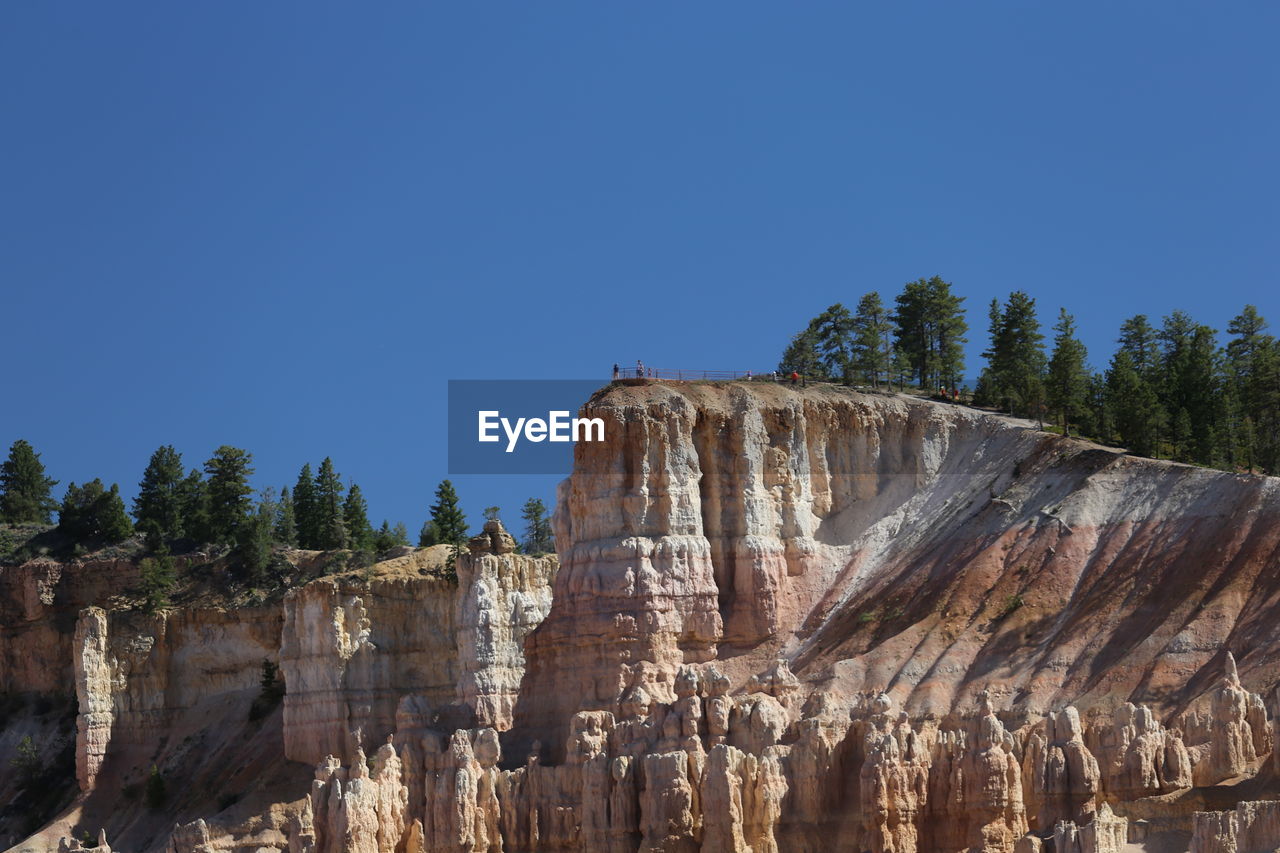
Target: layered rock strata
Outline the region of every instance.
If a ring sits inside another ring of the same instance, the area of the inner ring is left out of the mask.
[[[561,570],[514,554],[500,529],[485,529],[459,563],[456,595],[443,577],[416,576],[420,551],[373,582],[332,577],[291,592],[283,608],[279,654],[287,687],[280,733],[283,754],[318,769],[271,820],[184,819],[169,844],[175,852],[237,847],[338,851],[749,850],[929,853],[1116,850],[1150,836],[1167,851],[1280,847],[1267,799],[1278,794],[1272,711],[1264,700],[1280,680],[1279,486],[1276,481],[1136,458],[961,407],[820,387],[801,390],[766,384],[668,386],[656,382],[601,392],[583,413],[605,420],[607,442],[578,445],[573,475],[561,486],[555,521]],[[86,615],[80,644],[86,696],[119,683],[115,617],[108,618],[104,670],[98,621]],[[85,770],[107,731],[104,777],[131,704],[113,698],[108,717],[85,719]],[[84,715],[109,713],[87,700]]]
[[[446,559],[441,553],[416,552],[381,565],[378,579],[369,584],[356,577],[316,581],[286,594],[280,659],[287,690],[284,701],[285,756],[313,764],[332,754],[347,762],[360,750],[372,752],[400,725],[478,725],[507,730],[524,670],[524,639],[549,611],[556,559],[512,554],[512,541],[499,522],[490,522],[483,539],[457,560],[456,580],[437,574],[421,576],[417,567]]]

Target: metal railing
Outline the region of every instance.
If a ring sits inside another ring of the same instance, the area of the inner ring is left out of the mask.
[[[648,378],[681,381],[712,380],[735,380],[742,379],[783,381],[784,377],[776,372],[768,372],[762,373],[750,371],[689,369],[658,368],[645,366],[641,367],[618,368],[613,378],[627,379]]]

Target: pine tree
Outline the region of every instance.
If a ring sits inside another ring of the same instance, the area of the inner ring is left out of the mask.
[[[1190,458],[1190,453],[1192,433],[1192,427],[1190,415],[1185,408],[1178,408],[1175,413],[1171,426],[1172,456],[1175,460],[1185,460]]]
[[[138,493],[133,502],[133,513],[139,529],[146,530],[150,536],[167,542],[184,536],[183,515],[183,488],[184,470],[181,456],[172,445],[163,445],[153,453],[139,485]]]
[[[407,546],[409,543],[408,531],[403,521],[399,521],[392,527],[392,547],[399,546]]]
[[[205,488],[207,497],[208,529],[210,540],[216,543],[234,545],[240,541],[243,527],[248,523],[253,506],[252,491],[248,481],[253,473],[251,454],[241,449],[225,445],[218,448],[205,464],[205,472],[208,478]]]
[[[1146,315],[1136,315],[1122,323],[1118,342],[1120,346],[1130,357],[1132,367],[1147,383],[1158,384],[1160,353],[1156,330],[1151,325]]]
[[[51,496],[51,489],[59,482],[46,476],[44,467],[30,443],[20,438],[11,445],[8,458],[0,466],[0,523],[17,524],[33,523],[40,524],[50,524],[52,511],[58,506]]]
[[[1054,325],[1055,337],[1054,351],[1049,363],[1049,375],[1047,391],[1048,402],[1059,415],[1064,435],[1070,435],[1070,421],[1085,411],[1088,374],[1085,366],[1086,352],[1084,345],[1076,336],[1075,319],[1064,309],[1060,309],[1058,322]]]
[[[1174,311],[1164,322],[1157,336],[1161,346],[1161,381],[1156,390],[1165,410],[1173,415],[1171,425],[1175,430],[1176,459],[1212,465],[1217,443],[1218,422],[1222,409],[1220,380],[1222,372],[1215,330],[1195,321],[1183,311]]]
[[[1248,305],[1228,324],[1227,331],[1232,336],[1226,347],[1226,363],[1238,409],[1239,429],[1237,435],[1240,461],[1250,472],[1258,465],[1269,473],[1276,473],[1278,428],[1277,418],[1280,411],[1280,363],[1277,356],[1280,351],[1274,338],[1266,333],[1267,323],[1254,306]]]
[[[959,386],[963,372],[963,345],[966,341],[967,324],[962,305],[964,298],[953,294],[949,283],[935,276],[907,283],[895,300],[895,345],[902,351],[921,387],[932,391]]]
[[[1134,453],[1149,456],[1155,455],[1158,449],[1159,436],[1163,428],[1163,411],[1152,388],[1137,370],[1129,350],[1122,348],[1114,354],[1106,381],[1106,397],[1108,407],[1113,414],[1116,431],[1122,443]]]
[[[1236,385],[1231,375],[1225,375],[1221,382],[1221,409],[1218,416],[1216,434],[1217,444],[1214,450],[1215,465],[1227,471],[1237,471],[1243,460],[1251,458],[1251,450],[1244,446],[1245,432],[1242,413]]]
[[[814,331],[817,353],[821,362],[823,374],[827,377],[848,383],[852,380],[854,346],[853,333],[853,317],[842,304],[836,303],[828,308],[813,321],[811,327]]]
[[[298,543],[296,519],[293,501],[288,486],[281,488],[280,496],[273,525],[273,537],[276,542],[291,548],[296,547]]]
[[[373,550],[379,553],[401,546],[407,546],[409,543],[407,530],[403,522],[398,522],[392,527],[387,520],[384,520],[379,528],[373,535]]]
[[[490,506],[483,509],[483,516],[486,521],[498,520],[500,513],[500,507],[496,506]]]
[[[374,532],[372,548],[376,553],[382,553],[394,547],[394,543],[392,537],[392,531],[388,521],[384,519],[378,530]]]
[[[103,498],[98,516],[100,520],[101,537],[108,543],[118,542],[128,538],[133,534],[133,526],[126,511],[124,503],[119,490],[118,484],[113,483],[110,489]]]
[[[45,775],[47,770],[45,762],[41,757],[40,750],[35,744],[31,735],[24,735],[17,745],[14,754],[9,760],[9,765],[12,770],[17,789],[23,791],[29,790],[35,787]]]
[[[343,508],[343,518],[350,543],[350,547],[357,550],[369,550],[373,548],[374,534],[367,516],[367,504],[358,485],[353,483],[348,492]]]
[[[795,335],[782,356],[778,367],[779,373],[785,377],[794,372],[803,377],[814,379],[827,378],[818,351],[817,333],[812,322],[809,327]]]
[[[169,595],[176,583],[176,573],[173,559],[165,546],[161,544],[154,554],[142,561],[139,567],[145,612],[152,613],[169,606]]]
[[[238,530],[237,553],[245,581],[255,588],[264,588],[270,585],[269,571],[272,557],[272,533],[277,513],[277,507],[269,488],[262,496],[255,511]]]
[[[522,517],[526,524],[524,544],[525,553],[537,555],[547,553],[553,553],[555,549],[552,529],[545,505],[541,499],[529,498],[524,505],[522,512]]]
[[[459,505],[457,494],[450,480],[446,479],[441,482],[436,491],[436,501],[431,508],[431,518],[423,530],[423,539],[428,539],[428,532],[433,541],[426,544],[448,544],[451,548],[448,569],[451,574],[455,571],[457,557],[468,540],[468,527],[463,513]]]
[[[1011,293],[1003,308],[997,311],[994,305],[991,314],[993,322],[998,321],[998,326],[994,329],[989,354],[989,384],[983,394],[994,392],[1000,396],[994,402],[1007,406],[1011,413],[1038,417],[1042,411],[1046,365],[1042,334],[1035,310],[1035,300],[1021,290]]]
[[[101,480],[95,479],[79,487],[74,483],[69,484],[60,509],[58,529],[76,544],[120,542],[133,534],[133,528],[126,511],[116,483],[108,491]]]
[[[1106,379],[1103,373],[1094,372],[1089,375],[1086,386],[1085,414],[1082,418],[1080,428],[1082,433],[1099,439],[1104,442],[1109,441],[1114,432],[1114,418],[1106,399]]]
[[[929,282],[931,307],[935,313],[935,333],[937,337],[938,365],[937,384],[949,388],[959,388],[964,375],[964,345],[967,341],[968,326],[962,304],[965,298],[953,295],[950,284],[935,275]]]
[[[318,550],[339,550],[347,547],[349,538],[343,517],[343,486],[330,457],[325,457],[316,476],[314,496],[317,528],[316,533],[317,538],[315,546]]]
[[[1280,474],[1280,341],[1272,340],[1260,352],[1254,368],[1254,383],[1255,387],[1250,404],[1251,412],[1249,416],[1253,433],[1258,467],[1265,472],[1273,475]]]
[[[973,399],[976,405],[999,408],[1008,407],[1009,398],[1000,384],[1001,380],[995,367],[998,357],[1004,320],[1004,313],[998,299],[992,298],[988,310],[988,347],[980,353],[987,363],[980,372]]]
[[[208,514],[208,497],[205,483],[201,471],[193,468],[182,482],[179,491],[180,516],[182,520],[183,536],[201,543],[211,541]]]
[[[83,544],[95,538],[97,525],[95,514],[95,507],[106,490],[99,478],[79,486],[73,481],[69,483],[64,493],[58,516],[58,530],[76,544]]]
[[[319,517],[315,494],[315,483],[310,464],[306,463],[302,466],[293,491],[293,502],[296,521],[298,545],[303,549],[314,550],[319,549]]]
[[[430,547],[441,543],[441,536],[433,520],[428,518],[421,527],[419,537],[419,547]]]
[[[879,293],[874,291],[866,294],[859,301],[853,321],[853,364],[856,371],[864,382],[878,388],[882,375],[887,381],[890,377],[892,347],[891,338],[893,327],[888,313],[884,306]]]

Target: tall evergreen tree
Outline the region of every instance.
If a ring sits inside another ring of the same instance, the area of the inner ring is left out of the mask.
[[[979,375],[974,395],[974,403],[981,406],[989,406],[999,408],[1008,408],[1009,398],[1000,384],[1000,378],[995,370],[1004,322],[1004,313],[998,299],[992,298],[988,310],[988,346],[980,353],[986,362]]]
[[[273,525],[273,537],[276,542],[291,548],[298,545],[296,519],[293,501],[288,486],[281,488],[280,496]]]
[[[436,501],[431,508],[431,517],[424,527],[421,539],[426,544],[446,544],[451,546],[449,565],[449,571],[453,573],[456,562],[456,558],[466,544],[468,537],[468,527],[463,513],[459,505],[457,494],[450,480],[446,479],[441,482],[436,491]]]
[[[962,305],[964,298],[953,294],[949,283],[935,276],[907,283],[895,301],[895,343],[907,359],[921,387],[932,391],[959,386],[963,372],[963,345],[966,341],[967,324]]]
[[[311,550],[320,549],[320,524],[318,507],[315,492],[315,481],[310,464],[306,463],[301,468],[292,494],[296,521],[298,543],[301,548]]]
[[[1267,346],[1263,347],[1255,366],[1254,390],[1251,394],[1249,419],[1256,449],[1257,464],[1264,471],[1272,475],[1280,474],[1280,340],[1271,340]]]
[[[51,520],[51,514],[58,504],[51,498],[51,490],[57,481],[47,477],[40,456],[26,440],[19,439],[11,445],[8,457],[0,466],[0,522],[9,524],[38,523],[48,524]]]
[[[267,489],[263,494],[256,508],[240,526],[237,532],[237,555],[244,580],[253,587],[264,588],[270,585],[269,571],[272,557],[272,532],[277,513],[277,506],[271,490]]]
[[[180,516],[182,520],[183,536],[199,542],[207,542],[213,540],[209,530],[208,499],[206,484],[200,470],[193,468],[182,482],[179,491]]]
[[[100,543],[110,544],[124,540],[132,534],[133,528],[126,511],[116,483],[108,491],[101,480],[96,478],[82,486],[69,483],[60,510],[58,527],[61,532],[77,544]]]
[[[163,445],[153,453],[140,481],[138,493],[133,502],[133,513],[139,529],[146,531],[149,535],[165,541],[176,539],[184,535],[183,514],[183,491],[184,469],[180,453],[171,445]]]
[[[162,542],[153,555],[143,560],[139,567],[142,593],[144,597],[144,609],[150,614],[169,606],[169,595],[176,583],[176,573],[174,561],[167,548]]]
[[[1146,315],[1137,315],[1122,322],[1119,338],[1120,348],[1129,355],[1132,368],[1147,382],[1154,385],[1159,383],[1160,351],[1157,331],[1150,323]]]
[[[892,353],[892,322],[879,293],[874,291],[866,294],[859,301],[853,321],[853,366],[863,382],[879,387],[881,378],[889,379]]]
[[[1243,413],[1236,385],[1231,374],[1222,376],[1220,393],[1221,407],[1218,415],[1216,435],[1217,444],[1214,450],[1214,457],[1221,468],[1228,471],[1237,471],[1242,465],[1251,468],[1254,448],[1246,445],[1246,437],[1250,432],[1245,426]],[[1224,364],[1224,370],[1229,368]]]
[[[1239,463],[1251,471],[1257,466],[1274,475],[1280,451],[1277,446],[1280,412],[1280,347],[1272,336],[1266,333],[1267,323],[1254,306],[1248,305],[1229,323],[1227,330],[1231,338],[1226,346],[1226,362],[1231,382],[1234,386],[1234,399],[1239,425],[1237,441]]]
[[[1035,310],[1035,300],[1023,291],[1014,291],[1000,310],[992,309],[990,317],[999,324],[993,331],[989,359],[990,388],[998,395],[997,404],[1008,407],[1012,413],[1038,418],[1042,413],[1046,364],[1042,334]]]
[[[1114,354],[1106,381],[1106,396],[1108,407],[1113,414],[1116,431],[1122,443],[1134,453],[1149,456],[1156,455],[1164,422],[1164,414],[1154,390],[1136,368],[1129,350],[1123,347]]]
[[[853,317],[841,303],[836,303],[828,308],[814,320],[811,326],[815,333],[817,350],[825,377],[846,382],[851,381],[853,366]]]
[[[1114,417],[1107,403],[1106,392],[1106,378],[1104,373],[1091,372],[1086,383],[1086,396],[1085,413],[1081,421],[1081,430],[1084,434],[1093,436],[1103,441],[1109,441],[1114,434]]]
[[[818,350],[818,336],[812,322],[809,327],[796,334],[784,352],[779,363],[778,370],[784,377],[794,372],[811,379],[825,378],[825,372]]]
[[[373,533],[372,548],[376,553],[381,553],[390,549],[398,544],[394,541],[392,530],[388,521],[384,519],[380,527]]]
[[[1219,378],[1221,374],[1215,329],[1195,322],[1186,312],[1174,311],[1164,322],[1157,336],[1161,346],[1161,381],[1156,391],[1165,409],[1172,415],[1171,424],[1176,446],[1175,458],[1205,464],[1213,464],[1221,406]]]
[[[555,548],[551,525],[544,502],[540,499],[530,497],[523,506],[522,517],[526,524],[525,531],[524,547],[525,553],[535,554],[553,553]]]
[[[353,483],[348,491],[346,499],[343,505],[343,517],[349,541],[350,547],[357,550],[370,550],[373,546],[374,534],[367,515],[367,504],[358,485]]]
[[[403,521],[399,521],[392,527],[392,546],[407,546],[409,543],[408,531]]]
[[[242,528],[247,524],[253,507],[252,490],[248,481],[253,474],[252,455],[244,450],[223,444],[205,464],[209,539],[216,543],[234,545],[240,541]]]
[[[343,497],[344,489],[330,457],[326,457],[321,464],[315,479],[315,502],[317,526],[316,534],[317,538],[316,547],[320,550],[337,550],[347,548],[349,539],[343,516]]]
[[[1088,386],[1088,373],[1085,366],[1086,352],[1085,346],[1077,337],[1074,319],[1065,309],[1060,309],[1058,322],[1054,325],[1055,339],[1053,354],[1049,362],[1047,396],[1049,404],[1059,415],[1064,435],[1070,435],[1070,422],[1086,411],[1086,394]]]

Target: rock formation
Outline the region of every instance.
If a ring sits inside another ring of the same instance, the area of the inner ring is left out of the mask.
[[[350,760],[358,749],[375,750],[403,722],[396,715],[413,714],[422,726],[431,726],[437,716],[452,725],[479,724],[505,730],[511,726],[512,710],[524,668],[523,639],[548,611],[555,558],[535,558],[511,553],[509,536],[495,520],[472,542],[471,555],[458,559],[456,582],[446,577],[417,573],[433,556],[424,551],[385,563],[388,576],[369,584],[353,577],[315,581],[285,595],[281,666],[288,689],[284,702],[285,755],[291,759],[315,764],[329,754]]]
[[[114,714],[112,698],[113,686],[116,676],[108,650],[108,624],[106,612],[94,606],[82,612],[75,633],[76,654],[74,660],[76,690],[79,712],[77,717],[76,774],[82,792],[92,790],[110,740]]]
[[[1038,825],[1045,828],[1052,827],[1063,821],[1087,824],[1096,810],[1096,800],[1101,788],[1101,775],[1098,762],[1085,744],[1079,715],[1075,707],[1069,706],[1060,712],[1049,714],[1045,724],[1045,735],[1038,732],[1032,734],[1026,757],[1026,771],[1032,782],[1030,789],[1033,801],[1039,802]]]
[[[135,804],[115,815],[105,803],[150,764],[177,781],[169,850],[288,849],[294,853],[540,850],[957,853],[1116,851],[1148,830],[1197,850],[1276,849],[1280,836],[1267,796],[1280,795],[1267,703],[1280,679],[1280,575],[1280,485],[1274,480],[1145,460],[965,408],[839,388],[646,383],[613,388],[590,401],[584,414],[604,419],[608,441],[577,446],[574,473],[561,485],[554,523],[560,560],[519,555],[500,523],[485,524],[450,578],[433,549],[406,550],[361,574],[330,575],[291,589],[281,602],[246,611],[179,609],[152,617],[108,611],[108,588],[48,561],[4,569],[0,660],[7,690],[47,690],[48,681],[20,649],[60,667],[79,698],[77,764],[84,809],[122,849],[157,849]],[[245,720],[265,659],[281,663],[284,710],[250,726]],[[200,787],[234,778],[245,799],[216,804]]]
[[[1103,803],[1096,813],[1092,815],[1089,822],[1081,826],[1072,821],[1061,821],[1055,824],[1053,833],[1054,845],[1054,853],[1117,853],[1122,853],[1127,845],[1127,820],[1122,817],[1116,817],[1107,804]]]
[[[1194,816],[1194,826],[1190,853],[1270,853],[1280,846],[1280,801],[1273,800],[1262,802],[1239,802],[1234,811],[1218,812],[1197,812]]]

